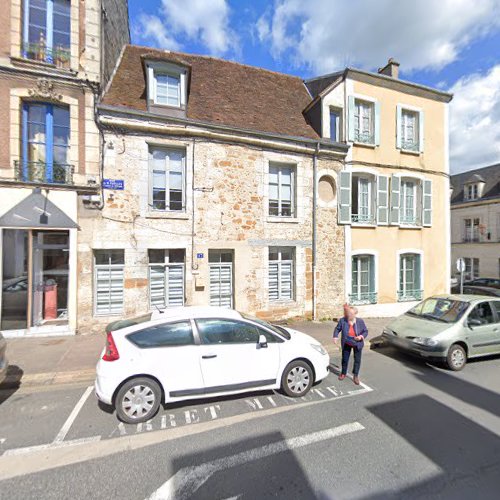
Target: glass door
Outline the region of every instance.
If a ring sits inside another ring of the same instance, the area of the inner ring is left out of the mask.
[[[67,322],[68,314],[69,250],[69,231],[33,231],[33,248],[32,267],[33,271],[32,310],[32,326],[40,326],[46,324],[58,324]]]

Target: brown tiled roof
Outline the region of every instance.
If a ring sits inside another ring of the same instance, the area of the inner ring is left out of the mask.
[[[300,78],[211,57],[172,52],[138,46],[128,45],[125,49],[118,67],[109,87],[102,100],[103,104],[127,107],[147,111],[145,74],[142,61],[146,59],[158,59],[180,63],[189,66],[191,71],[187,108],[187,117],[196,120],[264,132],[317,139],[318,135],[306,121],[302,111],[312,99]]]

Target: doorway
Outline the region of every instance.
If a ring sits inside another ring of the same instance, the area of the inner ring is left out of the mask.
[[[24,330],[36,327],[67,324],[68,320],[69,258],[69,231],[52,230],[4,229],[2,241],[2,285],[1,330]]]
[[[233,307],[233,250],[209,250],[210,287],[210,305],[215,306],[229,308]]]

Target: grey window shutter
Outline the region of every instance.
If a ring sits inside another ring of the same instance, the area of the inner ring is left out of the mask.
[[[393,174],[391,177],[391,185],[390,208],[390,222],[395,225],[399,225],[400,221],[400,194],[401,180],[399,176]]]
[[[432,180],[423,180],[423,193],[422,214],[423,226],[428,227],[432,226]]]
[[[421,255],[417,254],[415,256],[415,268],[414,289],[419,291],[422,287],[421,272]]]
[[[388,176],[381,176],[383,175],[377,177],[377,225],[387,225],[389,222],[389,196],[388,187],[389,181]]]
[[[348,99],[348,141],[353,142],[354,142],[355,138],[355,127],[354,116],[355,100],[354,96],[349,96]]]
[[[402,141],[402,109],[401,105],[397,104],[396,125],[396,147],[397,149],[401,149]]]
[[[339,173],[340,183],[339,203],[338,214],[338,219],[340,224],[351,224],[351,173],[346,171],[342,171]]]
[[[419,115],[419,138],[418,136],[419,142],[419,151],[422,152],[424,151],[424,112],[420,110]]]
[[[374,106],[375,115],[374,124],[374,137],[375,145],[380,145],[380,132],[381,128],[380,124],[381,120],[380,115],[380,103],[375,101]]]

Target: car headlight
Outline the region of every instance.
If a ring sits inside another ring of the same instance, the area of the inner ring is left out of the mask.
[[[323,355],[327,355],[328,354],[326,350],[324,349],[322,345],[318,344],[310,344],[312,348],[318,352]]]
[[[413,339],[413,342],[420,345],[432,347],[438,345],[438,341],[431,338],[421,337],[417,337]]]
[[[390,329],[386,328],[383,329],[383,334],[388,335],[393,335],[393,333]]]

